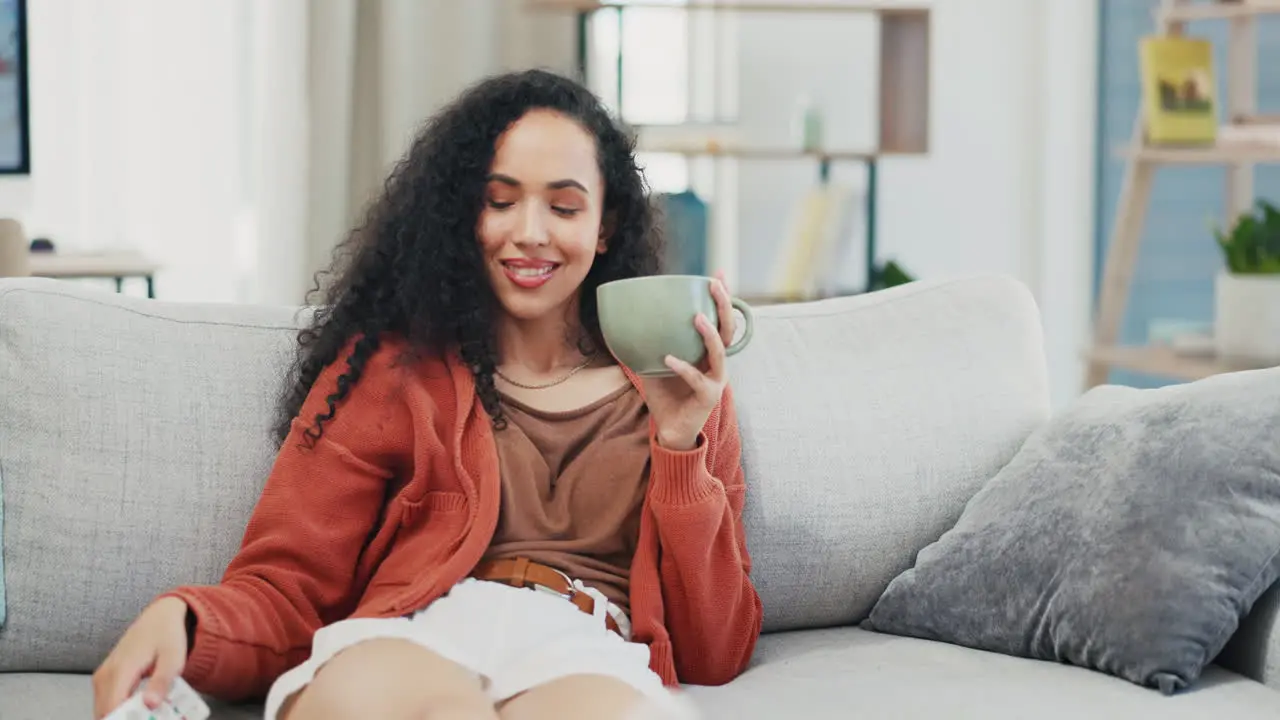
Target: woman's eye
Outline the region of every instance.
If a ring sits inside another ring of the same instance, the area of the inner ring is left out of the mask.
[[[515,204],[512,202],[503,202],[495,200],[490,200],[489,203],[490,207],[501,210],[502,209],[506,209],[511,207]]]
[[[580,211],[575,208],[569,208],[565,207],[553,206],[553,211],[563,216],[569,217],[576,214]]]

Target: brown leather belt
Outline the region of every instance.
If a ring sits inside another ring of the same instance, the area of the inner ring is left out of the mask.
[[[596,598],[574,587],[567,575],[549,566],[530,561],[526,558],[512,558],[508,559],[482,561],[470,575],[477,579],[498,582],[518,588],[540,589],[563,597],[587,614],[594,615]],[[615,618],[609,613],[605,612],[606,626],[609,630],[622,635]]]

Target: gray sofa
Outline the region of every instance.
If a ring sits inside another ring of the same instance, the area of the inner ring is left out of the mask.
[[[746,522],[756,581],[765,606],[765,630],[750,670],[728,686],[690,688],[709,720],[764,718],[1163,718],[1280,718],[1280,592],[1264,595],[1225,653],[1190,691],[1170,697],[1094,671],[870,632],[857,627],[892,578],[911,566],[916,553],[954,524],[966,502],[1049,416],[1040,323],[1034,301],[1023,286],[1001,277],[922,282],[866,296],[759,309],[755,343],[733,361],[749,489]],[[271,408],[298,320],[294,308],[175,304],[137,299],[55,280],[0,280],[0,463],[7,618],[0,632],[0,720],[43,720],[90,717],[90,673],[139,609],[158,592],[182,582],[215,582],[231,556],[273,457],[267,431]],[[217,719],[258,717],[257,707],[214,704]]]

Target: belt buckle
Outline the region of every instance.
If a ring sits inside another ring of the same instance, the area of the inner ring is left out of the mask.
[[[555,572],[564,582],[567,591],[560,591],[540,583],[532,583],[535,589],[572,602],[578,593],[573,581],[566,573],[554,568],[548,568]]]
[[[546,593],[565,600],[572,601],[575,591],[563,592],[539,583],[530,583],[535,590]]]

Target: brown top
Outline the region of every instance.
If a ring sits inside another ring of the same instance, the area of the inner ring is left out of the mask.
[[[583,408],[562,412],[542,412],[504,395],[504,413],[509,421],[506,428],[495,433],[501,470],[502,497],[498,525],[485,559],[501,559],[521,556],[555,568],[597,590],[629,613],[629,570],[637,542],[641,509],[648,482],[650,457],[648,412],[635,388],[630,384]]]

